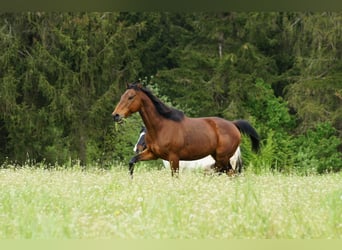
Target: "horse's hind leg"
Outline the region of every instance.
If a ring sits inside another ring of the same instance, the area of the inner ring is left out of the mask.
[[[230,176],[234,173],[234,171],[229,160],[230,158],[226,156],[218,157],[218,156],[216,157],[215,170],[220,174],[221,174],[225,173]]]
[[[225,163],[226,162],[218,159],[217,158],[214,166],[215,171],[220,174],[221,174],[226,172],[228,168],[227,164]]]
[[[216,153],[210,155],[215,159],[215,162],[211,167],[214,171],[220,174],[224,173],[225,171],[226,166],[225,165],[220,158],[217,157]]]
[[[232,164],[234,164],[234,161],[231,162],[231,157],[234,156],[234,151],[235,153],[237,148],[233,148],[234,145],[231,145],[231,147],[221,147],[216,150],[216,163],[217,169],[219,173],[225,173],[229,176],[231,176],[235,174],[236,162],[233,169]]]

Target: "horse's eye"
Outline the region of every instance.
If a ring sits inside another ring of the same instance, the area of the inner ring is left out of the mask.
[[[136,96],[134,94],[133,96],[129,96],[128,99],[131,100]]]

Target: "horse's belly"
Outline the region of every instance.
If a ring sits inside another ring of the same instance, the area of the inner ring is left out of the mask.
[[[214,153],[216,148],[217,143],[216,140],[213,140],[212,137],[208,137],[207,135],[201,135],[203,136],[197,138],[193,138],[185,140],[184,146],[182,148],[179,153],[181,161],[182,160],[198,160]]]

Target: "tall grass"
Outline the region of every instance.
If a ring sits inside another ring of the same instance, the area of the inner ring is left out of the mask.
[[[133,182],[129,177],[126,169],[119,168],[111,170],[50,170],[26,168],[20,169],[0,169],[0,239],[102,239],[106,238],[117,239],[205,239],[284,238],[288,239],[327,238],[342,238],[342,174],[336,174],[304,177],[264,174],[259,176],[247,172],[242,176],[234,178],[223,176],[207,176],[198,172],[182,172],[179,179],[171,178],[169,170],[137,170]]]

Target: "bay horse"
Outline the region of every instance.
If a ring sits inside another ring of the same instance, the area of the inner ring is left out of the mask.
[[[192,118],[185,116],[183,112],[173,108],[169,107],[159,100],[151,91],[144,87],[140,83],[128,84],[127,89],[122,95],[112,114],[114,121],[118,122],[138,111],[142,119],[147,130],[145,137],[147,148],[142,152],[132,157],[129,163],[129,171],[132,178],[134,170],[134,164],[139,161],[154,160],[160,158],[170,162],[172,176],[179,174],[179,160],[195,160],[210,155],[215,159],[215,164],[214,168],[217,172],[229,174],[232,169],[229,160],[232,156],[240,144],[241,138],[241,132],[249,135],[252,143],[252,148],[256,153],[259,149],[259,137],[256,131],[247,121],[241,120],[232,122],[218,117],[208,117]]]
[[[182,169],[200,169],[209,170],[214,165],[215,161],[212,157],[213,156],[209,155],[205,157],[197,160],[189,161],[184,161],[180,160],[179,163],[179,168]],[[241,173],[242,169],[242,160],[241,155],[240,146],[238,146],[237,149],[234,154],[229,160],[233,170],[238,173]],[[136,154],[140,153],[147,148],[145,140],[146,128],[143,126],[140,131],[140,133],[137,141],[132,151],[136,153]],[[162,160],[164,167],[170,169],[170,164],[167,160]]]

